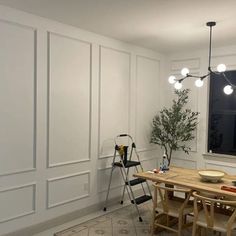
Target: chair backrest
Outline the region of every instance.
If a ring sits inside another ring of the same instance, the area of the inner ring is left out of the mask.
[[[214,224],[215,214],[216,210],[220,207],[226,209],[228,205],[229,206],[231,207],[232,213],[229,217],[226,228],[231,229],[231,227],[234,222],[236,217],[236,213],[235,209],[236,205],[236,201],[234,200],[228,200],[220,199],[211,195],[211,196],[208,194],[204,194],[204,192],[200,193],[196,191],[192,193],[194,197],[194,216],[196,220],[198,219],[199,209],[199,202],[200,204],[200,205],[203,209],[205,216],[205,221],[207,225],[207,227],[212,228],[214,228]]]
[[[181,213],[185,210],[184,209],[188,203],[189,200],[191,196],[192,192],[190,189],[179,188],[178,186],[169,187],[163,186],[159,183],[157,183],[153,184],[153,185],[155,189],[154,195],[157,195],[157,191],[158,191],[160,198],[161,202],[164,212],[168,213],[169,209],[169,201],[171,201],[172,197],[169,196],[174,196],[174,193],[184,193],[185,195],[185,200],[183,201],[181,206],[179,210],[179,213]],[[154,197],[155,199],[155,196]]]

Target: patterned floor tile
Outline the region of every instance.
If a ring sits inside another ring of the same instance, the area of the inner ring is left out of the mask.
[[[113,236],[122,236],[126,235],[128,236],[132,236],[136,235],[136,232],[135,227],[128,227],[122,226],[124,227],[113,227]]]
[[[134,227],[133,221],[132,219],[118,218],[114,218],[113,217],[112,222],[113,227]]]
[[[83,230],[74,234],[70,235],[73,236],[89,236],[89,231],[90,230],[87,229]]]
[[[151,217],[143,217],[142,215],[142,220],[144,221],[140,222],[139,220],[139,217],[138,216],[134,218],[133,221],[133,222],[136,227],[140,227],[145,226],[145,227],[150,225],[151,221],[152,221]]]
[[[54,235],[57,236],[100,236],[98,235],[107,236],[120,236],[124,235],[133,236],[145,236],[150,235],[150,226],[152,219],[152,202],[139,206],[140,213],[144,222],[139,222],[139,217],[136,210],[133,205],[128,206],[109,214],[99,217],[76,226],[61,232]],[[167,236],[176,235],[171,232],[164,231],[155,235],[162,236]],[[191,236],[191,228],[183,232],[182,236]]]
[[[150,232],[150,226],[145,226],[147,227],[143,226],[141,227],[136,227],[136,235],[139,236],[145,236],[150,235],[151,230]]]
[[[91,227],[89,230],[89,236],[111,236],[112,234],[112,227],[102,227],[94,226],[96,227]]]

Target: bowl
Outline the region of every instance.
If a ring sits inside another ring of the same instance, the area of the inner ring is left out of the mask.
[[[203,181],[212,182],[216,183],[217,182],[218,182],[224,177],[225,173],[220,171],[214,170],[203,170],[198,172],[201,177]]]

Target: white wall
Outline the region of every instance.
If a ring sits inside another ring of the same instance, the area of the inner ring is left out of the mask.
[[[112,140],[118,133],[130,133],[136,141],[137,147],[145,168],[149,169],[156,166],[157,149],[149,145],[150,128],[152,117],[159,107],[160,78],[163,77],[165,61],[163,56],[146,49],[140,48],[98,35],[5,7],[0,7],[0,106],[1,113],[0,154],[0,235],[42,222],[104,201],[114,144]],[[113,179],[111,197],[117,196],[121,189],[121,181],[119,177]]]
[[[199,168],[221,169],[227,172],[235,175],[236,171],[236,157],[227,155],[211,154],[207,153],[207,143],[208,121],[208,100],[209,80],[205,79],[203,88],[196,88],[194,85],[195,79],[188,79],[183,82],[183,88],[191,88],[189,105],[194,111],[200,111],[198,128],[196,134],[196,139],[191,144],[192,150],[189,155],[185,154],[182,152],[178,151],[173,154],[172,164],[179,166],[186,166],[192,168]],[[191,73],[201,75],[206,74],[208,65],[208,50],[200,50],[196,51],[186,52],[169,55],[167,64],[170,67],[166,70],[169,72],[165,79],[162,80],[161,88],[163,87],[162,97],[161,104],[164,105],[169,106],[173,96],[173,86],[168,83],[168,76],[172,74],[178,76],[180,79],[180,70],[184,67],[188,67]],[[213,70],[215,70],[217,65],[224,62],[229,70],[236,69],[236,46],[227,46],[229,47],[215,48],[213,50],[212,65]]]

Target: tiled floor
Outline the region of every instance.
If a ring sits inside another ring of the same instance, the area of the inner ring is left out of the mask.
[[[101,235],[106,236],[117,236],[121,235],[140,236],[145,236],[150,235],[150,231],[151,213],[152,204],[148,203],[150,204],[141,205],[140,210],[143,220],[143,222],[139,222],[137,213],[133,205],[128,206],[114,212],[94,219],[78,225],[63,231],[56,233],[55,236],[97,236]],[[190,230],[183,233],[183,236],[191,236],[191,230]],[[164,232],[157,234],[161,236],[168,235],[174,235],[164,231]]]
[[[152,207],[152,202],[144,204],[140,206],[140,211],[144,222],[139,222],[137,213],[133,205],[128,205],[122,208],[116,208],[120,206],[112,206],[108,208],[109,212],[105,215],[102,210],[89,215],[50,229],[34,235],[35,236],[125,236],[123,235],[132,236],[146,236],[150,235],[150,227]],[[170,232],[164,231],[155,235],[159,236],[172,236],[177,235]],[[184,230],[182,236],[191,236],[191,228],[187,228],[189,229]],[[205,232],[204,236],[217,235],[212,232]],[[236,231],[231,235],[236,236]]]

